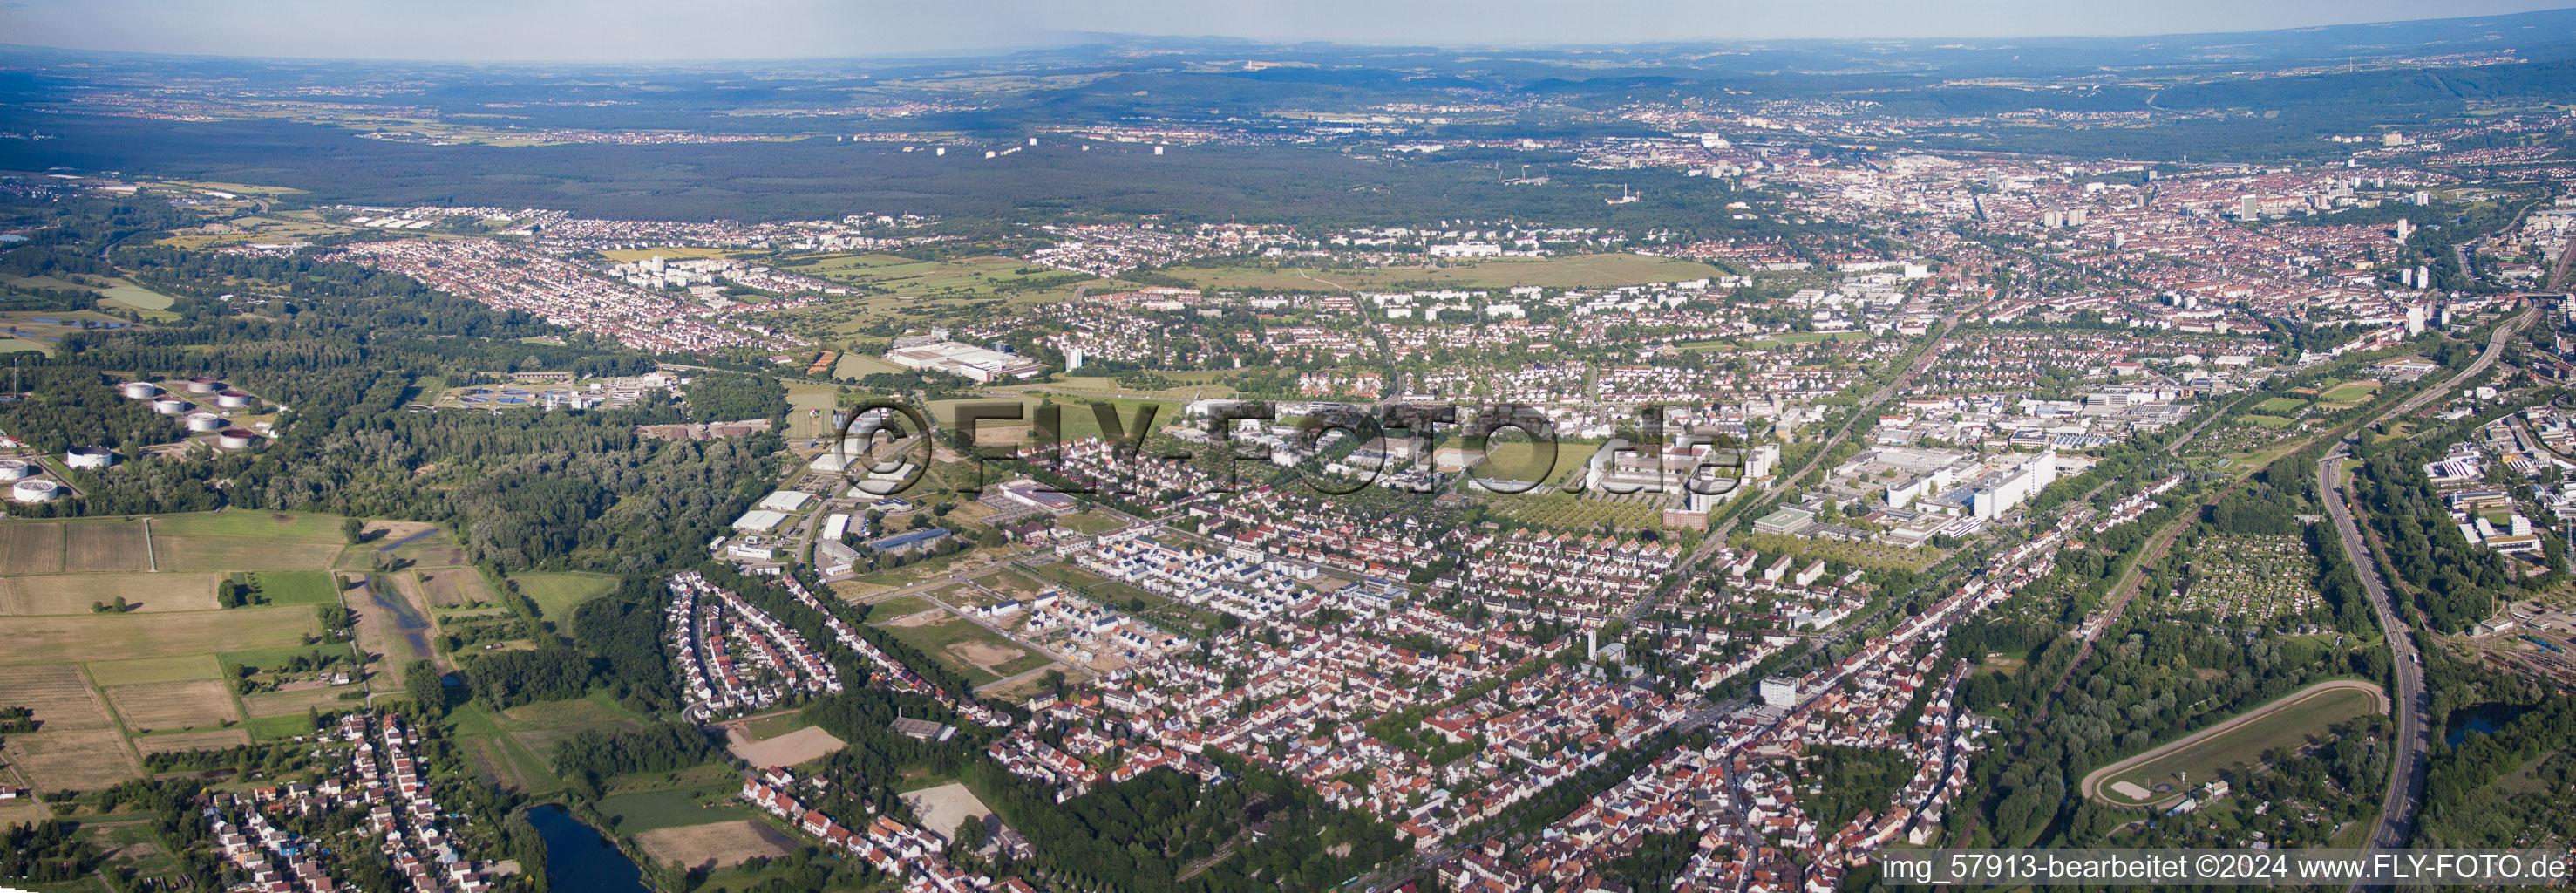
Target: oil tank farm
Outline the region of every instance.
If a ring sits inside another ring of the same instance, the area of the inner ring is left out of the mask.
[[[113,450],[102,446],[85,446],[71,448],[66,455],[66,464],[73,468],[88,469],[104,469],[114,464],[116,456]]]
[[[195,407],[189,401],[172,397],[156,398],[152,403],[152,407],[155,412],[165,415],[180,415]]]
[[[218,379],[207,377],[196,377],[188,380],[186,384],[187,391],[191,393],[205,394],[214,393],[224,389],[224,383]]]
[[[247,408],[251,403],[253,395],[237,390],[225,390],[216,394],[214,403],[217,407],[229,409]]]
[[[23,460],[13,459],[0,459],[0,482],[15,481],[30,477],[36,471],[31,464]]]
[[[37,478],[29,478],[16,481],[11,487],[10,492],[12,500],[23,503],[38,503],[52,501],[59,494],[59,485],[49,480]]]
[[[162,390],[153,383],[140,381],[125,382],[121,387],[122,393],[129,399],[146,399],[158,396]]]
[[[246,449],[253,445],[258,436],[255,432],[245,428],[229,428],[218,433],[218,446],[228,449]]]
[[[223,417],[210,413],[199,413],[188,416],[185,425],[190,432],[201,433],[219,431],[230,426],[229,421]]]

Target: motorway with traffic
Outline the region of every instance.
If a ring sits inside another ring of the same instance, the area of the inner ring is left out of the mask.
[[[2358,433],[2337,444],[2319,465],[2318,492],[2348,556],[2366,588],[2392,654],[2397,687],[2391,699],[2396,714],[2397,740],[2404,749],[2393,762],[2380,814],[2368,843],[2372,849],[2402,848],[2411,839],[2415,817],[2422,804],[2432,730],[2427,719],[2431,705],[2414,630],[2406,624],[2354,517],[2340,472]],[[2443,384],[2417,394],[2380,417],[2377,422],[2411,413],[2493,367],[2508,342],[2537,318],[2536,310],[2527,310],[2512,322],[2498,326],[2481,356],[2466,369]],[[2358,882],[2351,889],[2365,889]]]

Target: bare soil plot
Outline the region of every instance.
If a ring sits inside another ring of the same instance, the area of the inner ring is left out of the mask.
[[[210,680],[122,686],[106,689],[105,693],[128,729],[137,733],[152,731],[216,726],[242,719],[228,690],[222,682]]]
[[[112,729],[85,731],[42,732],[9,736],[0,755],[28,775],[32,784],[41,791],[102,788],[142,774],[124,745],[122,734]]]
[[[252,743],[249,733],[242,729],[221,729],[172,734],[144,736],[131,739],[138,750],[143,754],[195,750],[220,750]]]
[[[305,636],[319,633],[318,617],[311,606],[281,606],[205,612],[151,612],[13,617],[7,621],[10,648],[0,649],[0,665],[51,664],[120,660],[141,655],[201,654],[302,646]]]
[[[114,729],[114,720],[79,667],[66,665],[0,667],[0,704],[30,708],[40,732]]]
[[[141,522],[105,521],[63,525],[66,542],[65,570],[70,572],[147,571],[153,568],[146,524]]]
[[[436,607],[456,607],[471,603],[490,602],[493,596],[480,573],[476,569],[467,568],[454,570],[422,571],[417,574],[421,588],[430,605]]]
[[[724,822],[652,830],[636,835],[637,842],[656,863],[677,862],[689,868],[706,867],[721,868],[737,865],[756,857],[778,857],[790,854],[792,841],[767,824],[752,820],[736,820]]]
[[[88,615],[94,603],[112,604],[121,596],[134,612],[209,611],[218,609],[215,593],[215,574],[96,573],[43,575],[0,579],[0,615]]]
[[[1045,584],[1013,570],[1004,569],[974,579],[974,582],[1000,593],[1014,598],[1024,600],[1035,597],[1047,588]]]
[[[56,573],[62,570],[63,544],[61,526],[58,522],[0,524],[0,574]]]
[[[946,840],[966,818],[985,819],[993,814],[963,783],[953,783],[903,794],[902,797],[922,820],[922,827]]]
[[[759,741],[750,740],[738,729],[728,729],[728,751],[756,767],[767,768],[798,765],[844,749],[847,744],[819,727],[810,726],[787,734]]]
[[[86,665],[94,683],[103,687],[192,680],[211,680],[220,678],[221,662],[214,654],[200,654],[95,662]]]
[[[991,674],[997,678],[1005,678],[1027,670],[1023,665],[1033,656],[1029,652],[1015,645],[997,645],[989,641],[967,640],[948,645],[946,651],[958,660]]]

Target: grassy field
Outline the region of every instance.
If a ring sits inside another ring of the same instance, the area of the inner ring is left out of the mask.
[[[1441,287],[1496,288],[1524,285],[1564,288],[1624,285],[1705,278],[1723,274],[1725,270],[1703,263],[1624,253],[1573,255],[1534,259],[1512,258],[1462,262],[1436,267],[1402,267],[1359,270],[1309,270],[1261,265],[1169,269],[1165,271],[1204,289],[1260,291],[1347,293],[1366,290],[1394,290],[1425,282]]]
[[[221,669],[219,657],[210,653],[94,662],[86,665],[90,675],[97,685],[104,687],[193,680],[210,680],[220,678]]]
[[[866,355],[853,350],[844,354],[837,362],[833,372],[836,377],[854,378],[872,374],[901,373],[909,371],[884,360],[880,357]]]
[[[1048,660],[961,616],[947,613],[923,623],[881,622],[876,625],[970,679],[989,682],[1044,665]]]
[[[107,301],[140,310],[153,311],[168,310],[175,302],[174,298],[141,287],[128,284],[114,287],[102,292],[102,297]]]
[[[160,571],[315,571],[328,569],[344,548],[338,516],[231,511],[156,517],[152,522],[153,546]]]
[[[568,621],[573,610],[586,601],[614,591],[618,584],[617,578],[608,575],[566,572],[526,572],[512,575],[510,579],[518,583],[521,594],[536,602],[543,617],[561,624]]]
[[[2282,415],[2294,412],[2306,406],[2308,401],[2292,397],[2272,397],[2257,403],[2252,409],[2256,412],[2277,415]]]
[[[2187,789],[2177,780],[2187,774],[2190,786],[2221,778],[2221,770],[2253,765],[2267,749],[2300,747],[2334,723],[2380,711],[2379,697],[2366,689],[2323,683],[2291,695],[2247,713],[2252,718],[2151,758],[2113,765],[2099,777],[2097,796],[2116,805],[2136,805],[2163,800]],[[2130,797],[2113,789],[2121,781],[2152,792],[2145,798]],[[2158,784],[2173,785],[2171,791],[2155,792]]]
[[[613,795],[602,799],[598,805],[601,812],[610,817],[614,832],[628,834],[721,821],[751,819],[757,812],[748,806],[732,801],[733,795],[740,790],[741,783],[729,778],[722,781],[672,789]]]
[[[784,434],[787,438],[796,439],[827,437],[838,433],[833,429],[831,415],[838,405],[837,386],[787,382],[785,387],[791,409]],[[809,416],[809,411],[820,411]]]
[[[339,598],[337,585],[330,574],[317,571],[282,571],[245,574],[260,595],[269,605],[336,604]]]
[[[885,254],[823,255],[779,264],[777,269],[897,294],[935,296],[992,296],[1004,290],[1027,288],[1030,279],[1055,279],[1061,272],[1005,257],[987,255],[939,261],[919,261]]]

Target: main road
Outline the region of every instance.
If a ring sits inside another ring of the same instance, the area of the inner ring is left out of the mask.
[[[2356,522],[2341,483],[2341,470],[2353,440],[2339,442],[2319,465],[2318,493],[2369,596],[2392,653],[2397,689],[2391,701],[2396,714],[2397,740],[2403,748],[2392,765],[2380,815],[2367,845],[2375,849],[2403,848],[2409,842],[2425,786],[2431,730],[2429,725],[2430,695],[2424,684],[2420,653],[2411,628],[2405,622]],[[2484,353],[2466,369],[2438,387],[2425,390],[2382,415],[2376,422],[2410,413],[2494,366],[2506,344],[2535,318],[2536,311],[2527,309],[2519,318],[2497,327]],[[2367,886],[2357,882],[2350,889],[2358,891]],[[2367,425],[2355,428],[2356,439]]]

